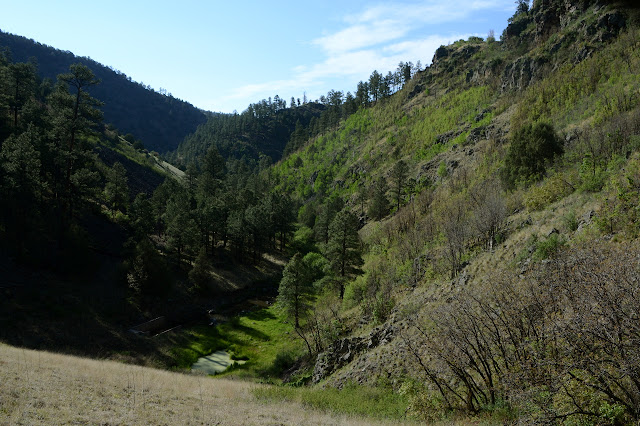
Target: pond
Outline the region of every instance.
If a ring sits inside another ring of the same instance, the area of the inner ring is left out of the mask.
[[[237,360],[232,360],[229,354],[225,351],[218,351],[209,355],[199,358],[197,362],[191,366],[192,371],[200,372],[209,375],[214,375],[225,371],[227,368],[235,363],[239,364],[243,364],[247,361]]]

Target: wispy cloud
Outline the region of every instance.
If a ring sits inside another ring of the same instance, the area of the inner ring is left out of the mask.
[[[337,30],[311,41],[311,45],[320,49],[321,55],[317,63],[295,67],[290,79],[247,85],[236,89],[225,98],[228,100],[246,98],[257,99],[279,93],[300,93],[316,89],[326,92],[325,81],[341,77],[347,80],[366,80],[374,69],[385,73],[396,68],[399,62],[408,60],[428,62],[436,49],[440,46],[474,34],[462,32],[455,32],[448,34],[437,33],[436,26],[442,31],[442,25],[467,19],[482,11],[502,11],[514,8],[513,0],[461,0],[454,2],[447,0],[427,0],[419,2],[392,4],[378,4],[369,7],[359,13],[346,16],[342,20],[343,26]]]

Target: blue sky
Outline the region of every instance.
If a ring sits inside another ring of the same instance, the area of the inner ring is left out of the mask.
[[[367,79],[374,69],[384,73],[395,69],[400,61],[429,64],[436,47],[473,35],[484,37],[493,28],[498,38],[516,7],[514,0],[428,0],[399,1],[327,0],[310,2],[277,0],[267,1],[163,1],[111,0],[103,2],[71,1],[3,1],[0,26],[3,31],[24,36],[80,56],[87,56],[103,64],[108,65],[157,90],[161,88],[203,109],[222,112],[243,111],[251,103],[277,95],[289,102],[291,97],[317,99],[330,90],[354,91],[358,82]]]

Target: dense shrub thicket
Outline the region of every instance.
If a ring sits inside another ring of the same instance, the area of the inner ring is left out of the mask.
[[[426,318],[415,322],[418,338],[405,338],[405,343],[417,362],[428,385],[431,402],[450,410],[464,409],[474,413],[489,407],[507,404],[525,420],[541,422],[555,422],[569,418],[617,424],[637,421],[640,416],[640,330],[637,318],[640,307],[640,252],[634,244],[615,245],[595,242],[587,246],[564,251],[547,263],[539,265],[526,275],[519,278],[507,271],[486,278],[484,286],[463,291],[427,314]]]

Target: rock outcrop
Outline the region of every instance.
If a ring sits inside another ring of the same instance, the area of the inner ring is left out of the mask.
[[[378,346],[387,343],[392,339],[395,329],[391,324],[385,324],[384,326],[376,327],[365,337],[351,337],[338,340],[331,345],[326,351],[319,354],[316,361],[312,378],[313,383],[317,383],[330,375],[335,371],[354,360],[359,354],[365,351],[369,351]]]

